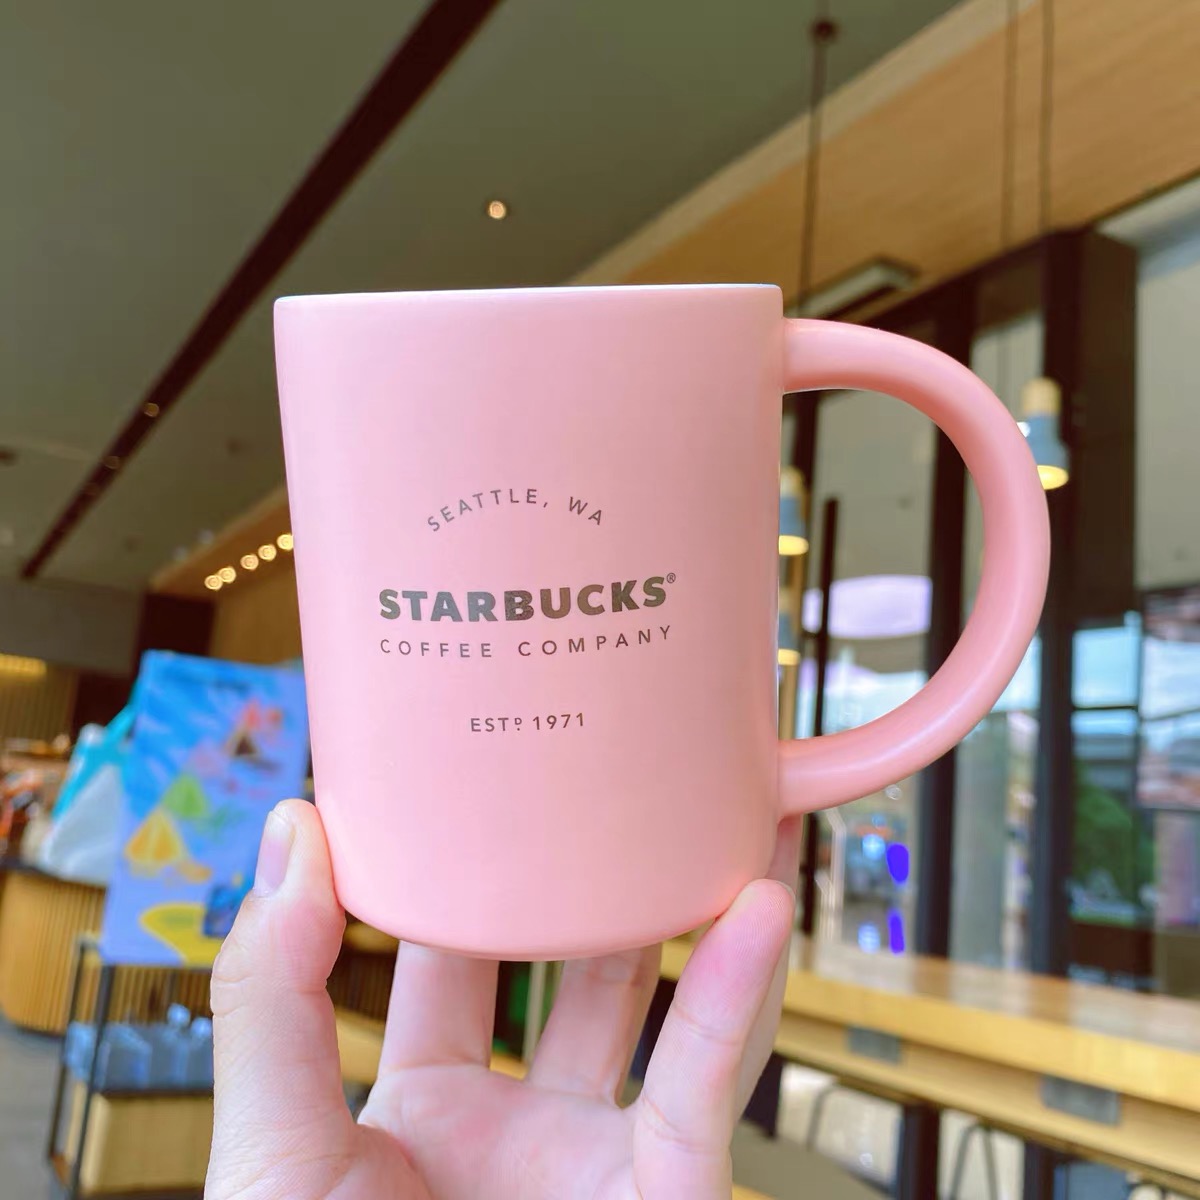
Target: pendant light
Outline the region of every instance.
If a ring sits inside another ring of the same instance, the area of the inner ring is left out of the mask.
[[[827,51],[838,32],[838,26],[828,17],[826,0],[818,0],[815,17],[808,30],[811,47],[810,84],[804,188],[804,205],[801,226],[797,297],[788,312],[798,314],[803,313],[811,297],[814,249],[817,225],[817,209],[821,148],[821,133],[827,74]],[[779,556],[794,558],[807,552],[809,545],[804,513],[806,508],[805,481],[802,472],[790,465],[780,471]]]
[[[798,666],[801,660],[798,635],[794,622],[781,606],[778,619],[778,665],[782,667]]]
[[[1060,436],[1062,405],[1061,389],[1055,380],[1041,375],[1029,381],[1021,391],[1020,410],[1028,443],[1036,461],[1043,488],[1048,491],[1061,487],[1068,482],[1070,471],[1068,451]],[[1051,141],[1053,114],[1054,22],[1053,0],[1041,0],[1042,22],[1042,64],[1039,121],[1039,156],[1038,235],[1045,236],[1050,224],[1051,172]]]
[[[780,556],[789,557],[801,555],[807,552],[809,545],[804,514],[804,480],[802,472],[793,466],[781,468],[780,479],[779,524],[779,538],[778,551]]]
[[[815,17],[808,30],[811,45],[810,90],[805,160],[804,201],[801,229],[797,294],[791,312],[795,315],[806,315],[813,289],[812,285],[822,147],[821,142],[823,115],[827,78],[827,57],[829,47],[839,34],[838,25],[829,18],[827,0],[818,0]]]
[[[780,470],[778,552],[782,559],[778,630],[778,665],[785,670],[781,687],[780,716],[781,733],[790,738],[795,734],[798,675],[803,635],[801,617],[807,552],[809,545],[806,517],[808,506],[807,482],[799,468],[788,464]],[[797,296],[788,313],[802,313],[812,297],[813,256],[817,225],[822,120],[827,78],[827,53],[839,30],[828,14],[828,0],[815,0],[815,14],[808,30],[811,53],[809,82],[810,86],[804,186],[804,204],[800,233]]]
[[[1021,411],[1028,444],[1034,456],[1042,486],[1047,491],[1063,486],[1069,480],[1069,462],[1067,449],[1059,436],[1059,426],[1061,410],[1061,390],[1056,382],[1046,377],[1038,377],[1026,382],[1021,394]]]
[[[1004,52],[1000,180],[999,245],[1000,256],[1009,250],[1013,240],[1016,183],[1015,172],[1017,120],[1018,16],[1020,0],[1007,0],[1007,18],[1005,27]],[[996,393],[1007,406],[1010,378],[1010,334],[1008,328],[1001,328],[998,334]]]
[[[792,317],[835,318],[911,287],[917,276],[916,270],[908,264],[883,255],[877,255],[815,288],[812,283],[813,251],[815,239],[823,112],[827,82],[827,52],[839,33],[839,25],[829,17],[827,0],[817,0],[815,17],[808,30],[812,49],[805,171],[805,202],[801,235],[799,285],[796,297],[786,308],[785,315]]]

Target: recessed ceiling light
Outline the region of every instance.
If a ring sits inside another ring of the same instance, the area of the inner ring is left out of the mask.
[[[259,564],[259,560],[256,554],[251,553],[245,555],[239,560],[242,567],[248,570],[255,570]]]
[[[210,590],[215,591],[219,590],[224,584],[218,575],[214,574],[205,578],[205,586]]]
[[[220,569],[217,574],[223,583],[232,583],[236,578],[236,570],[231,566],[225,566]]]
[[[508,206],[505,201],[498,199],[492,199],[487,203],[486,208],[487,216],[496,221],[504,220],[508,214]]]
[[[277,554],[277,548],[271,543],[262,544],[258,549],[258,556],[262,561],[267,562],[274,560]]]
[[[285,532],[278,536],[276,540],[279,549],[285,551],[291,551],[293,548],[293,538],[291,532]]]

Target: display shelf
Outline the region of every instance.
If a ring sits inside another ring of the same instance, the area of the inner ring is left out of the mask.
[[[96,1088],[93,1093],[95,1097],[117,1102],[136,1100],[173,1100],[212,1099],[212,1088],[153,1088],[138,1089]],[[74,1082],[82,1084],[86,1082],[75,1077]]]
[[[81,1019],[95,1028],[85,1079],[76,1074],[66,1065],[66,1041],[60,1055],[54,1100],[50,1116],[46,1155],[70,1198],[114,1196],[199,1196],[207,1169],[213,1126],[212,1088],[166,1087],[136,1089],[99,1086],[99,1051],[106,1028],[116,1013],[129,1020],[128,1000],[140,1003],[142,1019],[157,1020],[181,992],[208,991],[208,968],[155,968],[158,978],[155,988],[147,989],[150,968],[101,960],[93,938],[85,935],[78,939],[65,1013],[66,1022]]]
[[[202,1200],[203,1184],[199,1186],[171,1190],[155,1189],[145,1189],[133,1191],[94,1191],[80,1194],[80,1200]],[[71,1174],[71,1164],[63,1155],[54,1155],[51,1160],[51,1167],[56,1178],[61,1186],[68,1188]]]
[[[78,1196],[142,1194],[195,1194],[203,1187],[212,1135],[213,1103],[211,1092],[188,1096],[148,1093],[93,1094],[86,1135],[82,1141]],[[87,1086],[77,1080],[69,1091],[65,1147],[79,1146]],[[68,1167],[74,1164],[74,1157],[69,1148],[64,1154]]]

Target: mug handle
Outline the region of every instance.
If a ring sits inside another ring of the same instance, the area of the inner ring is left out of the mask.
[[[935,421],[959,450],[980,494],[984,529],[984,565],[974,608],[958,643],[937,672],[918,693],[892,711],[860,727],[817,738],[781,742],[780,787],[784,815],[793,815],[864,797],[925,767],[963,738],[992,707],[1015,672],[1037,628],[1048,576],[1050,545],[1047,506],[1031,451],[1010,413],[985,384],[957,360],[919,342],[879,330],[835,322],[797,319],[784,321],[784,391],[843,388],[885,392],[900,398]]]

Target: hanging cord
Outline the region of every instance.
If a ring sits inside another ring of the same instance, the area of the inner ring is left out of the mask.
[[[828,46],[837,37],[838,27],[828,16],[828,0],[817,0],[815,15],[808,31],[812,48],[808,134],[805,164],[805,183],[796,305],[798,309],[807,301],[811,292],[815,243],[821,145],[822,114],[826,88]]]
[[[1015,220],[1015,195],[1018,59],[1018,20],[1019,0],[1007,0],[1007,19],[1005,28],[1002,115],[1002,138],[1000,204],[1000,234],[1001,252],[1008,250],[1013,240]],[[997,394],[1007,405],[1010,380],[1010,350],[1008,333],[1002,329],[998,348],[996,385]]]
[[[1044,234],[1049,230],[1051,220],[1052,140],[1054,109],[1055,10],[1053,0],[1042,0],[1042,56],[1039,124],[1039,191],[1038,216],[1039,234]]]
[[[1000,196],[1000,247],[1002,252],[1010,247],[1013,237],[1015,217],[1015,171],[1017,119],[1018,23],[1019,0],[1007,0],[1007,18],[1004,42],[1001,179]]]

